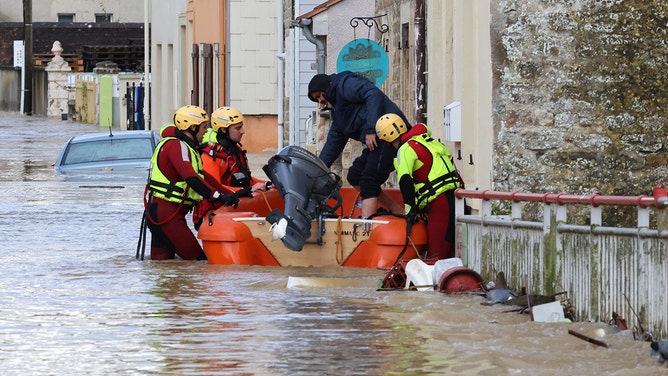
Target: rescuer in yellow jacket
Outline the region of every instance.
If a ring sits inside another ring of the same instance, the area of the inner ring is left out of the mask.
[[[425,124],[417,123],[409,130],[402,118],[395,114],[390,113],[380,117],[376,124],[376,131],[379,138],[392,144],[398,152],[394,162],[405,207],[407,221],[415,221],[418,216],[424,218],[427,224],[428,247],[429,255],[441,259],[454,257],[454,229],[455,225],[454,214],[454,189],[461,187],[463,183],[451,159],[451,154],[446,146],[431,137],[431,132]]]
[[[233,192],[220,184],[216,178],[203,171],[201,157],[196,149],[206,129],[209,117],[205,110],[197,106],[183,106],[175,112],[173,124],[163,128],[161,132],[162,139],[155,149],[151,162],[151,170],[146,189],[145,212],[148,227],[152,233],[151,244],[151,260],[173,259],[176,255],[185,260],[205,260],[206,257],[197,239],[190,229],[185,218],[186,214],[192,210],[193,206],[204,200],[216,202],[222,205],[236,205],[238,199]]]

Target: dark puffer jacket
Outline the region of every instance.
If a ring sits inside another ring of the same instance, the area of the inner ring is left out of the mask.
[[[375,126],[378,119],[386,113],[395,113],[401,116],[406,124],[410,124],[399,107],[386,96],[378,87],[365,77],[349,71],[345,71],[340,73],[331,75],[331,86],[324,92],[324,96],[333,108],[332,115],[333,123],[328,134],[326,142],[319,156],[327,166],[331,166],[334,161],[340,155],[349,139],[358,140],[364,144],[366,135],[376,133]]]

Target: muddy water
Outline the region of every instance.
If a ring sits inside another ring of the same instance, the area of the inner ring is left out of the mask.
[[[52,167],[61,146],[71,135],[99,131],[95,126],[0,113],[0,181],[3,198],[0,205],[0,360],[3,375],[104,375],[115,374],[138,375],[163,374],[186,375],[443,375],[557,375],[580,374],[613,375],[645,375],[668,374],[668,369],[650,355],[649,343],[634,341],[631,331],[616,332],[604,323],[533,323],[525,313],[509,312],[514,307],[481,305],[481,296],[448,296],[434,292],[400,291],[375,291],[385,271],[335,268],[283,268],[210,265],[204,262],[140,262],[135,259],[143,185],[141,181],[66,179],[55,174]],[[286,288],[290,276],[313,278],[329,277],[331,282],[314,287]],[[610,347],[598,347],[567,334],[569,329],[600,339]]]

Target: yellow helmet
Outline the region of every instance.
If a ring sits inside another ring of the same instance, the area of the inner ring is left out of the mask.
[[[208,121],[209,119],[207,112],[202,108],[198,106],[191,105],[187,105],[180,108],[175,112],[174,119],[174,124],[177,128],[181,130],[185,130],[194,125],[199,125]]]
[[[232,125],[237,124],[244,121],[244,117],[242,113],[238,110],[234,108],[228,107],[220,107],[212,113],[211,120],[211,125],[213,130],[217,132],[221,128],[227,128]]]
[[[398,115],[393,113],[389,113],[384,115],[379,118],[376,124],[376,133],[380,139],[388,142],[392,142],[398,137],[402,134],[406,133],[407,127],[405,123],[402,118]]]

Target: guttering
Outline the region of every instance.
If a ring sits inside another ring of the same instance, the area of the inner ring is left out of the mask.
[[[145,0],[144,3],[144,92],[143,105],[144,125],[143,129],[150,130],[151,128],[151,115],[150,111],[151,107],[150,103],[151,91],[150,79],[151,75],[150,37],[150,16],[149,14],[152,9],[150,6],[150,0]]]
[[[284,38],[283,9],[283,2],[278,0],[277,5],[277,53],[276,55],[278,59],[277,70],[277,122],[278,128],[277,147],[277,151],[279,151],[283,148],[284,140],[284,90],[285,53],[283,48]]]
[[[291,23],[293,26],[301,28],[304,36],[307,40],[315,45],[317,54],[316,56],[317,68],[317,74],[325,74],[325,59],[326,55],[324,43],[313,35],[311,28],[312,23],[312,19],[300,19],[298,20],[292,20]]]

